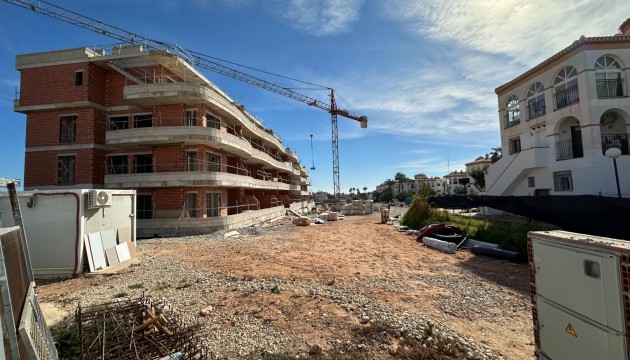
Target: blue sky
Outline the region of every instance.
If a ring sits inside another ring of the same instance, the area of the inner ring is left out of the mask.
[[[354,112],[369,117],[369,129],[361,129],[356,121],[339,117],[341,191],[366,187],[370,190],[396,173],[442,176],[453,170],[464,170],[464,164],[500,145],[497,103],[494,89],[567,46],[581,36],[613,35],[630,13],[627,0],[609,0],[604,7],[598,0],[423,0],[169,0],[101,1],[67,0],[56,4],[110,24],[154,39],[171,42],[204,54],[333,88],[344,101],[337,100],[342,108],[349,104]],[[0,3],[0,177],[23,178],[25,115],[13,113],[13,101],[20,77],[14,66],[16,54],[109,44],[115,41],[90,32],[8,4]],[[314,163],[316,170],[310,172],[313,191],[333,191],[330,117],[326,112],[234,80],[202,70],[204,74],[281,136],[287,146],[295,150],[307,169]],[[262,74],[251,73],[287,87],[298,85]],[[307,95],[327,100],[325,92],[299,89]],[[310,147],[310,133],[313,137],[314,153]]]

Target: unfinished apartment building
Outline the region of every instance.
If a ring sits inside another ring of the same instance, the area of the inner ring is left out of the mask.
[[[27,115],[24,190],[78,188],[137,189],[138,236],[164,236],[206,232],[245,224],[250,219],[260,220],[284,211],[291,203],[303,201],[308,195],[308,174],[294,152],[284,146],[280,138],[260,121],[178,56],[165,51],[146,51],[140,45],[94,50],[83,48],[18,55],[15,63],[22,76],[19,97],[15,101],[14,110]]]

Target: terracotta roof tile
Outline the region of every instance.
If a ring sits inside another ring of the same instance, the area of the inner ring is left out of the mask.
[[[502,91],[508,87],[522,80],[531,74],[543,68],[552,62],[566,54],[582,46],[587,44],[610,43],[617,43],[630,42],[630,36],[614,35],[616,36],[581,37],[570,45],[527,71],[514,79],[496,88],[495,93]],[[628,18],[625,23],[630,21]]]

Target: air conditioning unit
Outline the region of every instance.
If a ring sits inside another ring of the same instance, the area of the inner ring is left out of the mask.
[[[91,190],[86,193],[86,208],[98,208],[102,207],[111,206],[112,199],[111,194],[106,191],[100,190]]]

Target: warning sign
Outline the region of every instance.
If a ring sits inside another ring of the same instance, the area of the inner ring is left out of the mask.
[[[571,323],[569,323],[565,330],[567,333],[573,335],[575,337],[577,337],[577,334],[574,328]]]

